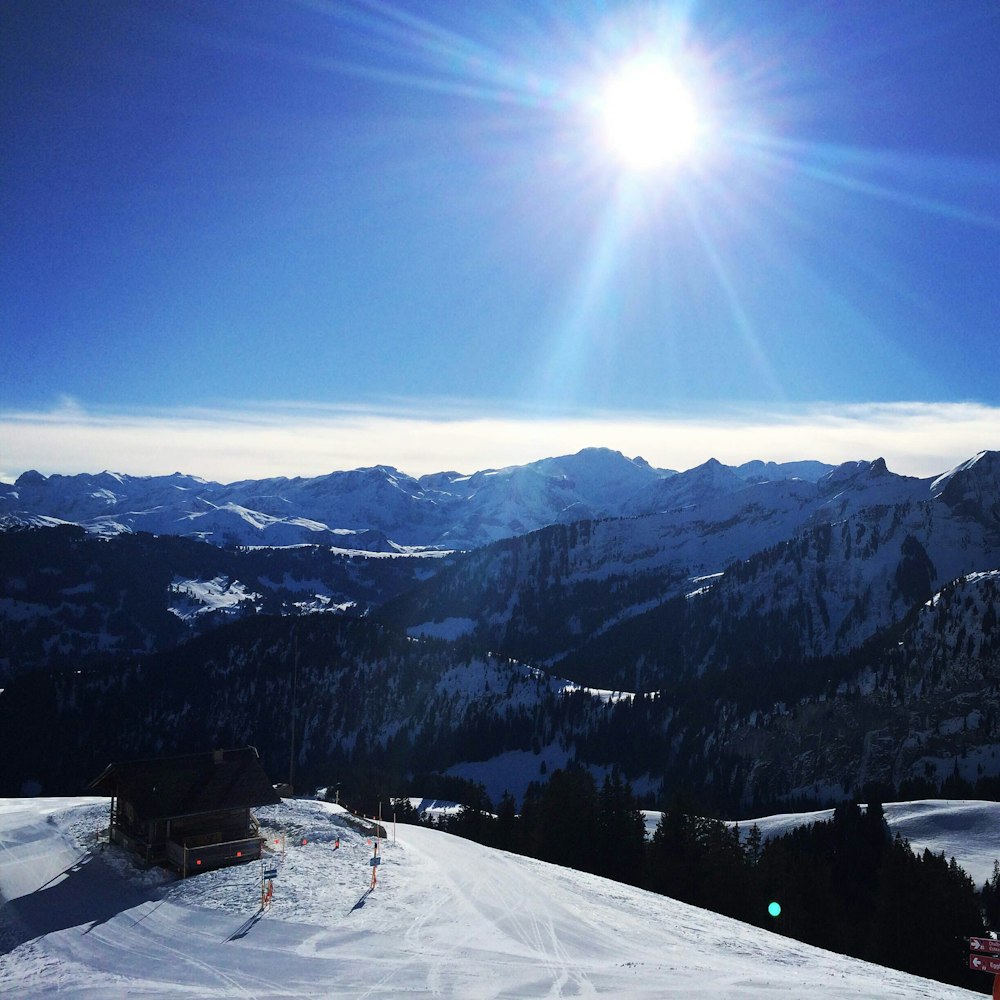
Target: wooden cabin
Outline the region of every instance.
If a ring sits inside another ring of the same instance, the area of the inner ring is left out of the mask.
[[[110,796],[109,840],[127,847],[149,863],[168,865],[184,876],[260,858],[263,843],[252,807],[281,803],[280,799],[261,766],[255,748],[247,746],[239,749],[112,763],[88,786],[96,793]]]

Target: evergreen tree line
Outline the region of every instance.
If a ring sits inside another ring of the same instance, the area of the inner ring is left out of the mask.
[[[755,824],[748,833],[719,820],[694,815],[680,798],[664,812],[650,840],[646,838],[643,814],[629,784],[615,770],[599,787],[588,770],[572,767],[551,773],[547,784],[532,784],[518,813],[513,797],[505,793],[495,813],[481,787],[458,813],[437,822],[422,820],[407,798],[393,801],[397,821],[425,823],[484,844],[627,883],[690,903],[827,949],[928,978],[976,990],[989,990],[992,978],[968,969],[966,938],[1000,926],[1000,863],[980,892],[955,860],[926,851],[915,855],[906,839],[890,836],[881,804],[872,801],[864,811],[856,802],[837,806],[832,818],[765,841]],[[768,913],[771,902],[782,907],[777,918]]]

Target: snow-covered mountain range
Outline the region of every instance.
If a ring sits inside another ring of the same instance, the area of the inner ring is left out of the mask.
[[[737,485],[726,469],[712,462],[666,481],[660,488],[661,513],[554,527],[469,552],[382,609],[382,620],[415,634],[435,634],[435,623],[449,621],[487,647],[543,664],[603,687],[652,690],[683,661],[687,672],[700,672],[750,652],[759,659],[828,655],[853,649],[959,575],[1000,567],[1000,453],[985,452],[940,477],[923,480],[892,475],[881,461],[841,466],[813,482],[796,479]],[[678,635],[701,645],[677,653],[670,639]]]
[[[104,535],[135,531],[187,536],[221,544],[262,545],[323,544],[347,550],[404,552],[414,548],[467,549],[554,523],[648,513],[699,495],[737,490],[766,478],[819,478],[832,468],[819,462],[775,463],[752,462],[734,469],[714,463],[679,477],[675,490],[664,488],[677,474],[607,449],[591,448],[572,455],[468,475],[447,471],[415,478],[384,465],[310,478],[250,480],[223,485],[184,475],[137,477],[109,472],[68,476],[24,472],[12,486],[0,487],[0,525],[77,523]]]
[[[1000,774],[1000,452],[982,452],[936,478],[895,476],[882,461],[728,468],[715,461],[672,475],[610,451],[592,450],[501,472],[403,479],[386,469],[227,487],[120,478],[121,499],[99,496],[98,478],[23,476],[6,496],[7,530],[0,537],[0,723],[22,743],[0,769],[3,787],[16,790],[30,780],[61,791],[74,787],[66,767],[109,737],[137,755],[207,741],[253,742],[275,761],[287,753],[287,715],[294,705],[289,667],[303,657],[298,690],[310,692],[299,719],[310,737],[299,746],[298,766],[422,767],[483,782],[494,796],[575,760],[593,769],[617,766],[651,794],[689,786],[724,804],[855,795],[868,783],[926,782],[931,795],[952,777],[970,783]],[[197,523],[197,498],[237,489],[243,512],[303,494],[351,499],[353,523],[325,513],[328,530],[378,533],[388,551],[345,547],[331,534],[316,545],[273,546],[239,545],[133,531],[122,511],[143,507],[175,529]],[[378,496],[428,516],[387,533]],[[496,539],[468,552],[423,547],[477,534]],[[572,521],[573,496],[608,516]],[[545,523],[519,535],[525,521]]]

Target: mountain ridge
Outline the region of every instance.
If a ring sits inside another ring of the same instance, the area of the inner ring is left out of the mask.
[[[692,475],[652,467],[644,459],[632,459],[608,448],[585,448],[576,454],[542,459],[528,464],[463,474],[445,471],[414,478],[388,465],[378,465],[313,477],[277,477],[220,484],[183,474],[138,477],[109,472],[45,476],[31,469],[0,491],[0,525],[78,523],[97,535],[139,531],[197,537],[219,544],[324,544],[363,551],[365,540],[350,533],[379,532],[379,551],[419,548],[467,549],[556,523],[646,513],[657,509],[656,484],[676,478],[690,484]],[[816,476],[834,467],[813,461],[793,463],[751,463],[731,470],[733,489],[759,478],[763,469],[783,478],[804,472]]]

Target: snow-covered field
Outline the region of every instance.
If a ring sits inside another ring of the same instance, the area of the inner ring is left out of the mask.
[[[886,803],[883,809],[891,834],[905,837],[914,851],[921,853],[927,848],[934,854],[944,853],[946,858],[954,857],[979,888],[992,877],[994,862],[1000,860],[1000,803],[980,801],[948,800],[922,800],[914,802]],[[832,809],[814,812],[782,814],[739,822],[744,837],[756,821],[765,839],[782,835],[795,827],[810,823],[830,820],[834,814]]]
[[[256,863],[179,881],[158,870],[140,871],[117,849],[96,847],[93,833],[106,822],[106,799],[0,799],[0,995],[33,998],[185,997],[189,998],[306,997],[369,998],[412,996],[469,998],[606,997],[686,998],[908,1000],[956,1000],[977,995],[823,951],[647,892],[479,846],[437,831],[401,825],[383,846],[378,887],[369,892],[371,845],[346,812],[332,804],[298,799],[259,811],[268,840],[286,843],[270,909],[260,913],[260,866]],[[958,842],[949,853],[963,856]]]

